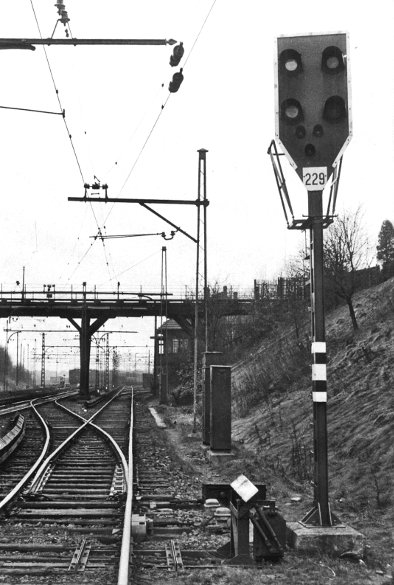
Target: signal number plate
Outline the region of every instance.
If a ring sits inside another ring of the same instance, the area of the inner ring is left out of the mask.
[[[303,183],[306,187],[308,191],[321,190],[323,189],[327,182],[327,167],[303,167]]]

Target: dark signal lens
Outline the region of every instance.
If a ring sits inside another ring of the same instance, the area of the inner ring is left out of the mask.
[[[347,112],[345,102],[343,98],[339,96],[332,96],[326,100],[324,108],[323,116],[326,121],[333,123],[337,123],[341,121],[347,117]]]
[[[323,127],[319,124],[316,124],[313,129],[313,135],[317,137],[322,137],[324,133]]]
[[[315,146],[312,144],[307,144],[305,147],[304,151],[306,156],[309,158],[313,157],[315,155],[316,151]]]
[[[334,46],[330,46],[325,49],[322,54],[322,69],[327,73],[332,74],[336,74],[344,70],[345,66],[344,57],[342,52],[339,48]]]

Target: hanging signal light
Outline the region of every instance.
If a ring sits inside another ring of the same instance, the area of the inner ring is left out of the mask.
[[[183,69],[181,68],[179,72],[176,72],[173,76],[172,80],[169,84],[169,90],[172,94],[173,93],[177,92],[180,86],[183,81],[184,77],[182,73]]]
[[[170,58],[170,64],[172,67],[177,66],[182,58],[184,51],[183,43],[181,41],[180,44],[175,46],[173,50],[173,52]]]

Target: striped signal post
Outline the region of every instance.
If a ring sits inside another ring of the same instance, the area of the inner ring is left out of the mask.
[[[289,229],[310,229],[311,336],[312,340],[312,384],[314,439],[314,506],[303,519],[305,525],[333,526],[337,521],[330,512],[328,493],[327,400],[326,350],[324,313],[323,246],[323,229],[334,221],[335,207],[342,156],[352,136],[352,130],[348,64],[349,62],[347,33],[339,33],[297,35],[290,37],[281,36],[277,40],[276,71],[275,87],[276,135],[285,155],[297,173],[308,193],[308,215],[302,219],[294,219],[292,206],[275,143],[271,143],[269,150],[283,209]],[[323,214],[323,190],[332,176],[328,211]]]
[[[312,388],[314,437],[314,505],[312,509],[303,520],[304,523],[315,523],[322,526],[332,526],[332,520],[329,503],[328,484],[327,413],[327,392],[326,353],[324,306],[323,244],[323,232],[322,191],[308,192],[308,215],[311,221],[310,230],[310,271],[311,315]]]

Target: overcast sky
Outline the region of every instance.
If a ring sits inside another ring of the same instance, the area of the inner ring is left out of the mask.
[[[2,51],[0,60],[1,88],[0,106],[28,108],[59,112],[56,86],[75,150],[75,154],[61,116],[0,109],[0,143],[2,210],[0,218],[0,280],[5,291],[21,280],[24,266],[26,287],[41,289],[44,282],[78,289],[84,280],[89,288],[113,290],[120,281],[122,290],[160,290],[162,246],[167,245],[168,289],[178,292],[194,285],[195,244],[179,233],[168,243],[158,236],[100,241],[91,239],[100,229],[106,234],[170,232],[171,227],[136,204],[91,205],[67,201],[68,196],[83,196],[83,182],[92,183],[95,176],[109,187],[108,196],[196,199],[198,148],[207,148],[208,240],[208,281],[250,289],[254,279],[277,277],[303,237],[286,229],[267,148],[274,135],[274,40],[281,34],[349,32],[354,137],[345,153],[338,203],[339,208],[355,209],[361,204],[373,246],[384,218],[394,220],[392,198],[394,77],[392,72],[394,9],[393,0],[349,2],[332,0],[328,3],[310,1],[267,3],[260,0],[147,0],[138,3],[133,0],[65,0],[72,35],[78,38],[171,38],[184,43],[184,81],[178,93],[169,95],[168,84],[175,70],[170,67],[171,46],[133,47],[46,47],[54,84],[42,46],[35,51],[15,50]],[[39,37],[31,0],[2,0],[0,4],[0,37]],[[154,208],[192,235],[196,234],[196,212],[193,206],[159,206]],[[43,38],[52,36],[58,16],[53,0],[32,1]],[[306,212],[306,192],[291,166],[284,164],[297,218]],[[128,328],[141,331],[138,341],[148,344],[153,325],[148,319],[134,321]],[[59,22],[54,37],[65,37],[65,28]]]

